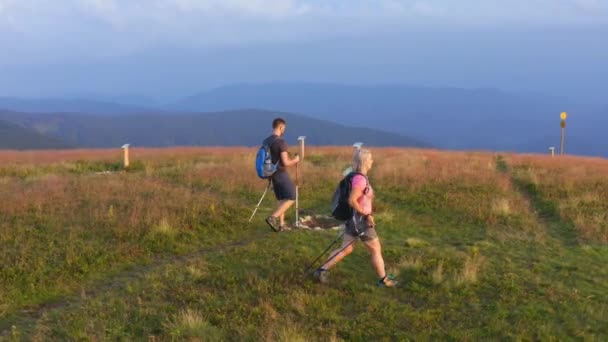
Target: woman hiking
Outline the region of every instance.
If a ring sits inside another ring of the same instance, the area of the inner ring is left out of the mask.
[[[371,263],[379,278],[378,282],[378,286],[385,287],[392,287],[396,286],[398,282],[390,275],[386,273],[381,247],[380,241],[377,234],[374,220],[372,203],[374,198],[374,192],[367,177],[368,172],[372,169],[373,161],[371,151],[364,149],[358,149],[355,153],[353,159],[353,170],[356,174],[352,178],[352,186],[348,202],[353,210],[353,217],[346,222],[346,229],[342,246],[332,252],[326,262],[314,272],[314,276],[322,283],[327,283],[330,269],[332,268],[353,251],[356,240],[360,238],[367,248],[370,253],[371,259]]]

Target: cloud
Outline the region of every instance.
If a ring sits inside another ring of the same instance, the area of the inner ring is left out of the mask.
[[[127,54],[146,46],[173,45],[226,45],[320,39],[344,36],[370,35],[413,29],[457,29],[484,30],[488,28],[559,27],[583,27],[595,25],[608,25],[608,1],[602,0],[336,0],[52,0],[0,0],[0,44],[30,51],[30,58],[37,54],[46,56],[67,55],[64,51],[70,51],[73,57]],[[0,56],[0,64],[12,58],[16,61],[24,60],[17,52],[11,56]]]

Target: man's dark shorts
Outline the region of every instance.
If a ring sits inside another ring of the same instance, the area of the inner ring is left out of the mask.
[[[287,172],[276,172],[272,177],[273,188],[275,193],[276,198],[280,201],[287,200],[296,200],[296,191],[294,183],[291,180]]]

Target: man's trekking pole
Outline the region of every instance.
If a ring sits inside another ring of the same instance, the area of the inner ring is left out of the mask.
[[[299,227],[300,226],[299,217],[299,184],[300,186],[299,177],[299,165],[301,163],[296,164],[296,204],[295,202],[296,208],[296,218],[295,227]],[[300,162],[304,159],[305,147],[305,141],[306,137],[304,136],[300,136],[299,138],[298,136]]]
[[[266,187],[264,192],[258,203],[251,216],[249,220],[249,222],[251,222],[256,213],[260,206],[266,194],[272,185],[272,182],[269,178],[269,182],[267,187]]]

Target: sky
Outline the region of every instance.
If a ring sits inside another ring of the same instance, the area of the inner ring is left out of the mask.
[[[602,87],[608,89],[608,48],[604,38],[608,36],[608,0],[240,0],[0,0],[0,90],[0,96],[58,96],[74,94],[139,94],[164,99],[232,83],[276,81],[317,81],[343,83],[404,83],[436,86],[487,87],[538,91],[576,97],[586,101],[601,101]]]

